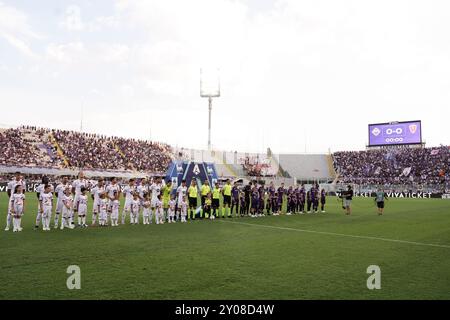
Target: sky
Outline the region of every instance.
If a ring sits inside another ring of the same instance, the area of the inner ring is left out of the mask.
[[[200,96],[200,68],[219,69],[221,96],[213,100],[212,119],[212,147],[218,150],[264,152],[268,146],[276,153],[318,153],[343,150],[363,150],[368,142],[367,125],[371,123],[422,119],[423,138],[428,146],[450,143],[450,2],[445,0],[348,1],[320,0],[97,0],[68,1],[64,0],[10,1],[0,0],[0,126],[34,125],[52,128],[80,130],[82,118],[83,131],[103,134],[156,140],[180,147],[207,149],[208,101]]]

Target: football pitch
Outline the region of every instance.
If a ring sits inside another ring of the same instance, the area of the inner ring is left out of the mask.
[[[389,199],[384,216],[377,216],[373,199],[359,198],[354,200],[353,215],[345,216],[336,197],[327,197],[327,213],[254,218],[230,218],[174,224],[125,226],[103,228],[91,227],[86,229],[39,231],[33,230],[37,207],[35,194],[27,194],[27,209],[22,224],[22,233],[4,232],[7,204],[6,194],[0,194],[0,220],[2,228],[0,232],[0,299],[256,299],[450,299],[450,201],[438,199]],[[78,265],[81,271],[81,290],[69,290],[65,284],[69,276],[66,272],[69,265]],[[380,266],[381,273],[381,289],[369,290],[367,286],[367,268],[372,265]]]

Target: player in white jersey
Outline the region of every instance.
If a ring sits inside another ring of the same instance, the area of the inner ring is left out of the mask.
[[[111,208],[111,226],[118,226],[119,214],[120,204],[119,195],[118,191],[117,193],[116,191],[114,200],[112,201]]]
[[[182,182],[180,186],[178,187],[176,192],[177,194],[177,203],[176,207],[177,221],[180,220],[181,206],[181,205],[183,201],[186,196],[187,192],[187,188],[186,181],[184,180],[182,180]]]
[[[83,187],[87,189],[89,186],[89,184],[85,177],[84,172],[80,171],[77,179],[72,183],[73,193],[75,194],[74,201],[74,210],[77,214],[78,216],[78,211],[79,197],[81,193],[81,188]],[[81,220],[79,216],[78,217],[78,226],[81,226]]]
[[[136,193],[132,196],[134,197],[130,205],[131,213],[131,224],[139,224],[139,215],[141,204],[138,193]]]
[[[111,206],[112,202],[115,198],[115,194],[116,192],[119,193],[119,199],[120,197],[121,190],[116,178],[114,177],[112,178],[111,179],[110,184],[105,188],[108,202],[108,212],[112,211],[111,210]]]
[[[175,223],[175,208],[176,204],[175,197],[174,195],[171,195],[171,200],[169,201],[168,218],[168,222],[171,223]]]
[[[40,193],[39,201],[40,205],[40,211],[42,218],[43,231],[50,231],[50,221],[52,212],[53,204],[53,195],[51,191],[51,186],[49,185],[45,185],[43,190],[44,191]]]
[[[124,207],[122,213],[122,219],[121,224],[125,224],[127,214],[131,212],[131,205],[133,201],[134,197],[134,194],[136,190],[135,183],[135,179],[130,179],[128,185],[124,188],[123,192],[125,196],[125,202]]]
[[[108,202],[109,202],[106,196],[106,193],[104,193],[100,195],[99,210],[99,225],[102,226],[107,226],[108,218]]]
[[[105,192],[106,192],[105,188],[104,181],[103,179],[100,179],[95,187],[91,189],[91,195],[93,200],[92,219],[92,225],[95,225],[97,220],[97,216],[99,212],[100,195]]]
[[[78,214],[79,224],[83,227],[87,227],[86,221],[86,217],[88,209],[88,198],[86,192],[87,192],[86,188],[82,187],[81,189],[81,193],[78,198]]]
[[[139,185],[136,189],[139,194],[141,201],[144,201],[144,194],[148,193],[149,191],[149,187],[146,179],[145,178],[141,180]]]
[[[60,229],[62,230],[66,227],[67,228],[73,229],[74,227],[73,220],[74,200],[71,192],[71,188],[70,186],[65,189],[62,199],[63,205],[63,206],[61,214],[62,216]]]
[[[149,197],[147,193],[144,194],[144,199],[142,203],[143,209],[143,224],[146,225],[151,224],[153,219],[152,213],[151,210],[151,203],[149,199]]]
[[[180,205],[179,203],[181,214],[181,220],[182,224],[183,222],[185,223],[187,222],[186,218],[187,214],[187,206],[188,206],[186,197],[185,195],[182,199]]]
[[[18,232],[22,231],[21,222],[22,215],[24,214],[25,206],[25,195],[24,195],[22,186],[23,185],[17,184],[14,190],[14,194],[12,194],[10,199],[11,205],[11,214],[13,217],[13,232]]]
[[[64,206],[63,201],[65,190],[70,187],[67,176],[63,176],[61,182],[56,186],[55,190],[55,194],[57,198],[57,202],[56,207],[54,222],[54,228],[58,228],[59,221],[59,217],[62,212],[63,206]]]
[[[163,204],[161,200],[161,195],[158,195],[155,204],[155,218],[156,224],[164,224],[165,221],[164,216],[163,208]]]
[[[150,193],[151,191],[151,206],[153,209],[156,208],[156,204],[158,197],[161,193],[162,185],[161,180],[162,179],[158,178],[150,185],[149,190]]]
[[[16,172],[15,174],[15,178],[7,184],[7,194],[10,199],[13,194],[14,194],[14,191],[17,185],[21,185],[24,193],[26,189],[26,186],[22,176],[20,172]],[[8,207],[6,223],[5,231],[9,231],[11,225],[13,221],[13,217],[11,214],[11,203],[12,202],[8,201]]]
[[[52,186],[49,182],[49,178],[47,176],[43,176],[42,179],[41,183],[36,189],[36,194],[39,201],[40,201],[40,195],[44,192],[45,186],[49,185],[51,194],[54,190],[53,185]],[[39,202],[38,204],[38,210],[35,223],[35,230],[39,229],[40,222],[42,221],[42,217],[41,206]],[[51,217],[52,213],[50,212],[49,220]]]

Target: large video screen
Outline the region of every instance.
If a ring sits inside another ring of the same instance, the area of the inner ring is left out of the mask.
[[[369,146],[397,145],[408,144],[421,144],[422,142],[421,121],[407,121],[403,122],[384,123],[378,124],[369,124]]]

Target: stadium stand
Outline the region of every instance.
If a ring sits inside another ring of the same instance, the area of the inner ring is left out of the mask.
[[[340,180],[345,183],[349,182],[361,184],[381,184],[386,185],[409,184],[415,183],[420,184],[448,185],[450,181],[450,151],[449,146],[443,146],[431,148],[412,148],[390,149],[379,149],[363,151],[349,152],[337,152],[333,154],[334,162],[334,167],[340,176]]]
[[[290,177],[300,180],[319,180],[326,181],[334,178],[332,173],[329,169],[327,155],[323,154],[280,154],[278,160],[282,168],[288,173]]]
[[[13,165],[41,167],[50,167],[54,164],[49,155],[45,152],[43,152],[44,147],[38,146],[39,138],[39,133],[32,134],[26,130],[18,129],[11,129],[13,128],[0,131],[0,165]]]
[[[244,153],[233,151],[228,152],[215,150],[175,149],[166,144],[130,139],[69,131],[22,126],[18,128],[0,129],[0,172],[13,172],[17,170],[31,174],[76,174],[77,168],[90,172],[90,176],[124,176],[146,174],[164,174],[172,160],[182,160],[215,163],[218,176],[222,178],[251,177],[263,177],[267,179],[290,181],[318,181],[328,183],[350,183],[362,185],[379,185],[392,186],[422,184],[450,188],[450,150],[448,146],[429,148],[372,149],[367,151],[337,152],[331,155],[321,154],[273,154],[269,148],[267,153]]]
[[[60,169],[65,168],[71,169],[76,168],[93,171],[99,170],[118,171],[145,171],[149,173],[164,173],[173,157],[172,149],[169,145],[147,141],[104,136],[93,134],[61,130],[55,130],[25,126],[0,131],[0,149],[5,151],[0,154],[0,166],[5,167],[31,167]]]

